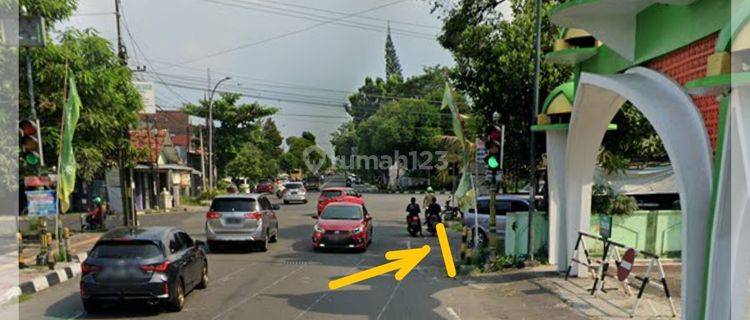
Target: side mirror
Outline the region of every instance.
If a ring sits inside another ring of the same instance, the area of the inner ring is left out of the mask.
[[[280,209],[280,205],[278,204],[272,204],[271,208],[273,209],[271,210],[278,210]]]
[[[372,220],[372,216],[370,214],[366,214],[365,217],[365,219],[369,221]]]

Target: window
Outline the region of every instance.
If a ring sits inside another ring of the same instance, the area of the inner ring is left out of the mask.
[[[271,208],[271,206],[267,198],[263,197],[262,197],[258,199],[258,200],[261,210],[270,210]]]
[[[511,205],[510,212],[527,212],[529,211],[529,207],[525,202],[519,201],[512,201]]]
[[[257,207],[256,200],[251,198],[219,198],[213,200],[210,211],[223,212],[250,212],[257,211]]]
[[[186,248],[184,241],[177,231],[176,233],[172,233],[172,236],[170,242],[170,253],[174,254],[175,253],[179,252]]]
[[[155,243],[149,241],[137,242],[117,243],[119,242],[106,242],[96,245],[89,255],[93,258],[104,259],[146,259],[163,256],[163,252],[161,250]]]
[[[337,190],[325,190],[321,193],[321,197],[324,198],[332,198],[340,196],[342,194],[341,191]]]
[[[183,246],[183,250],[185,248],[189,248],[194,246],[194,242],[192,238],[187,234],[184,232],[179,232],[177,235],[181,238],[181,242]]]
[[[321,215],[320,219],[341,220],[358,220],[362,219],[362,212],[359,206],[348,205],[346,206],[327,206]]]

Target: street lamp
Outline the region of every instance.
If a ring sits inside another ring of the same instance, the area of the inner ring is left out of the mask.
[[[213,145],[213,130],[214,126],[213,119],[213,97],[219,85],[223,82],[231,79],[231,77],[225,77],[216,83],[216,84],[210,93],[208,99],[208,140],[209,156],[208,161],[209,171],[208,175],[209,179],[209,189],[212,190],[214,189],[214,178]]]

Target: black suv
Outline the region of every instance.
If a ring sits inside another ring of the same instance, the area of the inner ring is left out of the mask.
[[[144,301],[152,305],[163,305],[170,311],[180,311],[184,306],[186,294],[194,288],[206,288],[208,280],[208,265],[204,243],[198,240],[194,240],[185,232],[177,228],[167,227],[152,227],[144,228],[120,227],[105,233],[97,242],[82,265],[82,274],[80,284],[80,292],[85,312],[95,312],[101,310],[102,304],[136,301]]]

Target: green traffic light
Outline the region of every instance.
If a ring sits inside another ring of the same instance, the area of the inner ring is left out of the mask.
[[[29,152],[24,155],[24,159],[25,161],[28,165],[32,165],[34,166],[39,164],[40,163],[40,159],[38,155],[34,153]]]
[[[497,159],[494,155],[490,155],[488,159],[487,164],[490,169],[496,169],[499,167],[499,163]]]

